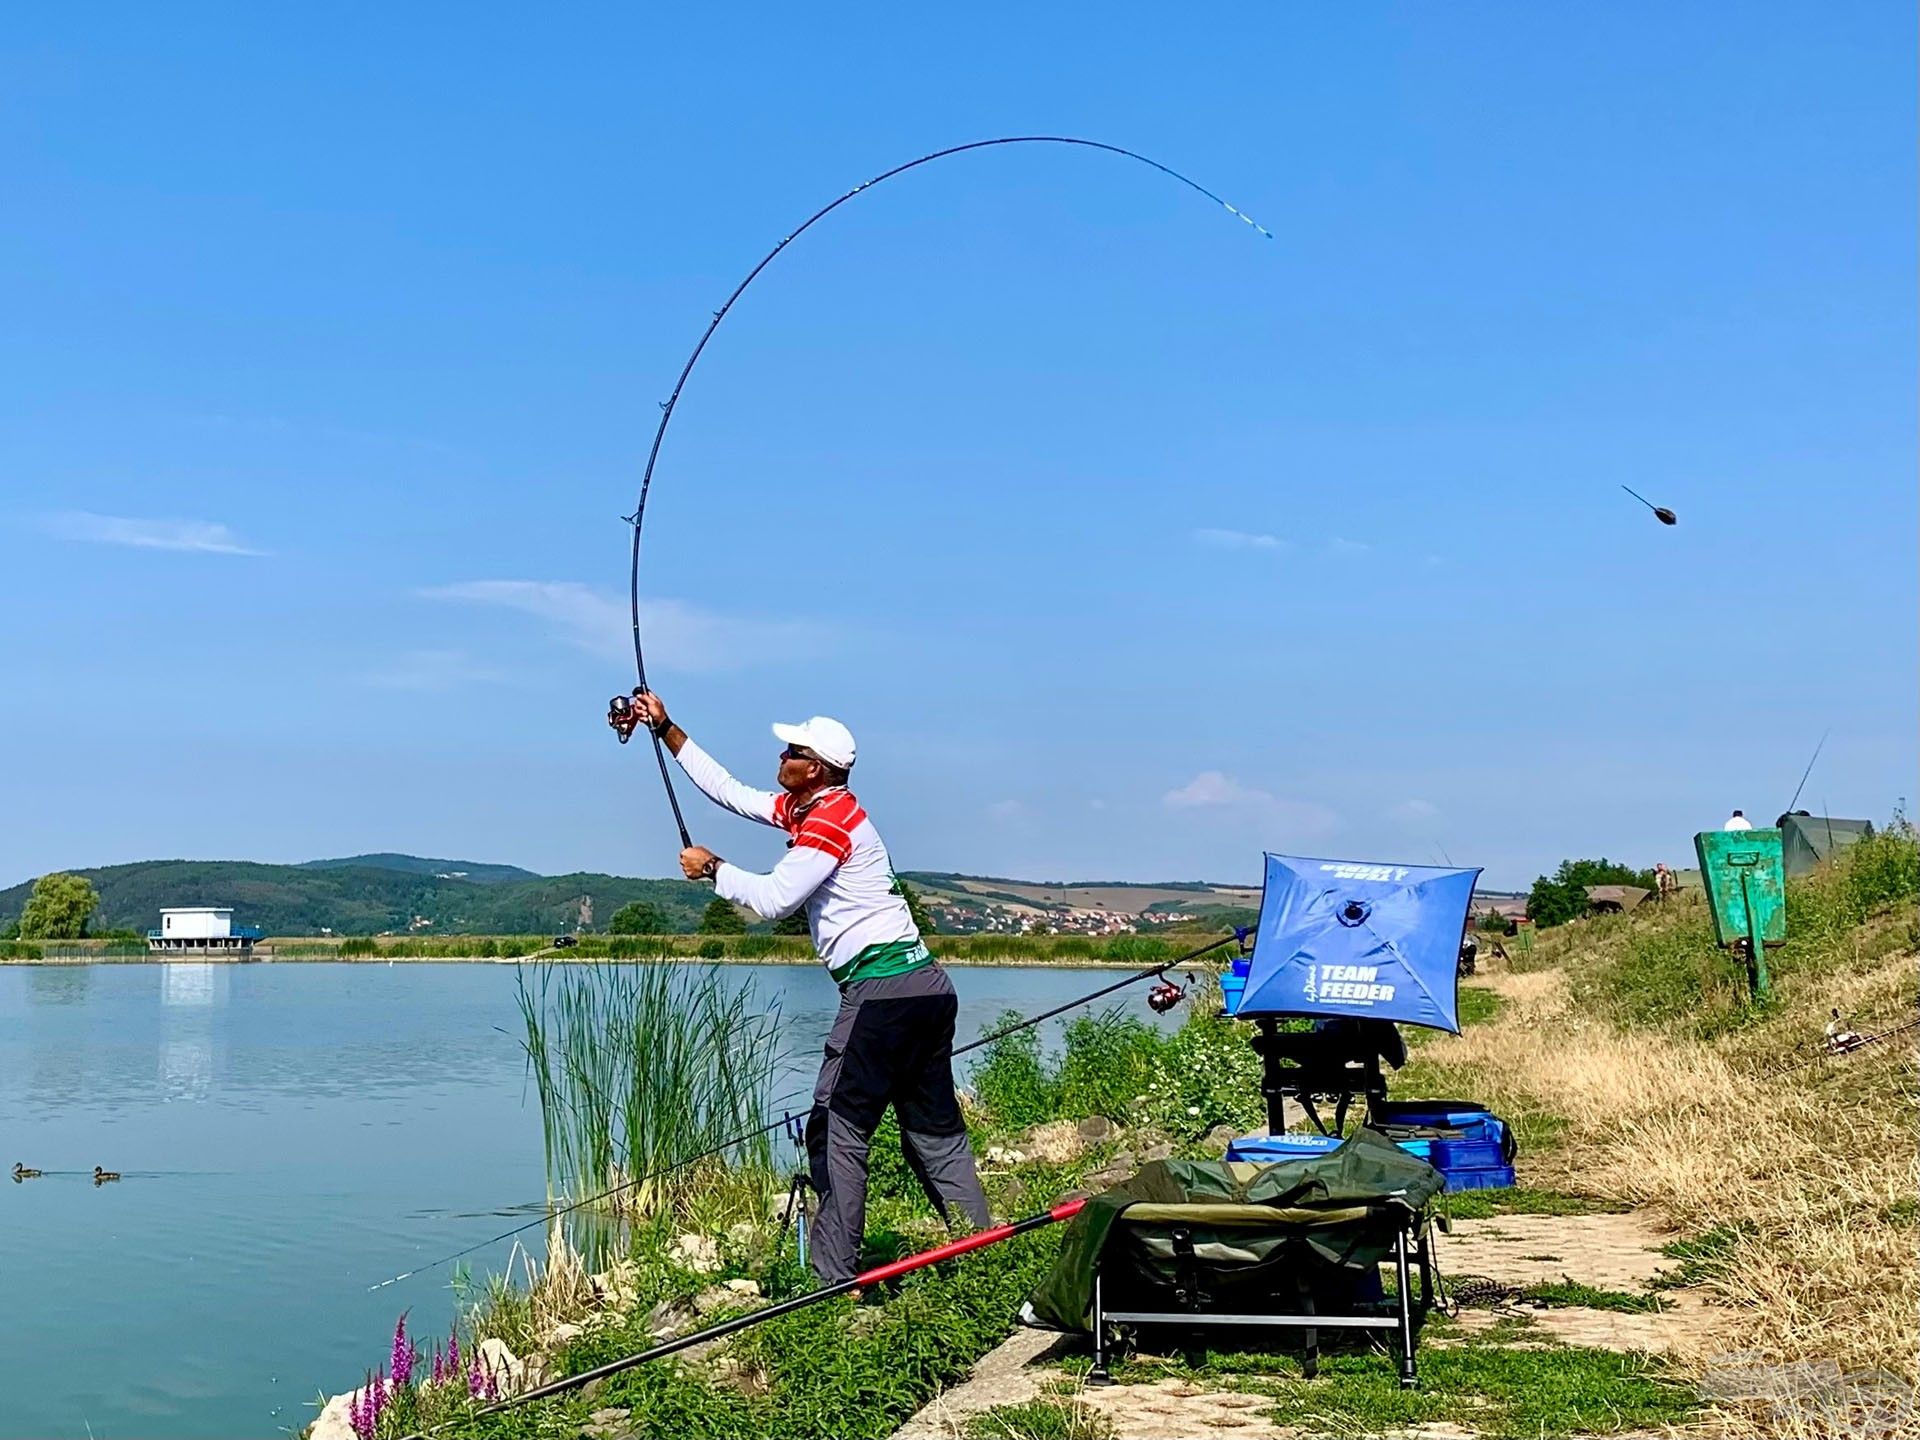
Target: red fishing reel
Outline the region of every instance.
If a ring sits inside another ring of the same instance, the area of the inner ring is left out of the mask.
[[[1183,987],[1173,982],[1164,980],[1149,990],[1146,999],[1150,1008],[1157,1013],[1164,1014],[1170,1011],[1184,999],[1186,993]]]
[[[642,724],[642,713],[633,700],[643,694],[643,690],[636,686],[630,696],[625,694],[613,696],[609,703],[607,722],[616,733],[621,744],[627,744],[633,733]]]

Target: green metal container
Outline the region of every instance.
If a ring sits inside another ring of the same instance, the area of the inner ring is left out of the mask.
[[[1768,988],[1764,947],[1783,944],[1786,938],[1785,872],[1781,832],[1775,828],[1699,832],[1694,838],[1717,943],[1744,952],[1755,996],[1764,996]]]

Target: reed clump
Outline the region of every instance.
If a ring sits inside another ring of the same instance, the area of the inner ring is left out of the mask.
[[[540,1103],[549,1196],[561,1205],[612,1192],[568,1217],[570,1242],[596,1264],[637,1224],[658,1217],[713,1222],[730,1209],[764,1215],[772,1184],[773,1139],[760,1128],[771,1108],[771,1084],[777,1062],[778,1009],[758,1002],[751,982],[735,983],[714,969],[661,961],[653,964],[535,965],[519,969],[516,990],[524,1025],[523,1044]]]

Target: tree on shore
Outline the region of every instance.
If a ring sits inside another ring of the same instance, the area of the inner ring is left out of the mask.
[[[776,935],[810,937],[810,929],[804,907],[776,921],[771,930]]]
[[[86,936],[88,923],[101,901],[92,883],[83,877],[67,873],[56,872],[39,877],[19,919],[18,932],[21,939],[76,939]]]
[[[1653,873],[1601,858],[1564,860],[1551,877],[1543,875],[1537,878],[1529,895],[1526,915],[1543,929],[1586,915],[1589,908],[1585,887],[1614,884],[1634,886],[1650,890],[1657,888]]]
[[[639,935],[654,935],[672,932],[672,927],[658,907],[643,901],[632,901],[618,908],[609,919],[608,928],[610,934]]]
[[[708,935],[724,935],[743,934],[747,932],[747,923],[734,906],[723,898],[716,896],[708,905],[703,913],[698,926],[698,933]]]
[[[909,910],[912,921],[923,936],[935,933],[936,928],[918,893],[904,880],[896,877],[893,888],[904,900]]]

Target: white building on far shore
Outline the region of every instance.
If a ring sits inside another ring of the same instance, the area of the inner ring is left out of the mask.
[[[156,954],[204,955],[215,954],[244,958],[250,957],[254,943],[263,936],[258,927],[232,925],[232,908],[212,907],[176,907],[161,909],[162,926],[148,931],[149,951]]]

